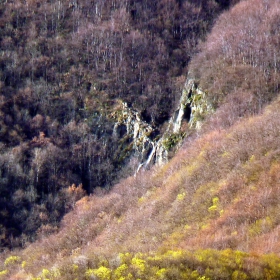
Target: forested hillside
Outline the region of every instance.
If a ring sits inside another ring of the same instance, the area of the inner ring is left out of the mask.
[[[280,0],[243,0],[237,1],[162,1],[89,2],[84,1],[69,3],[57,2],[18,4],[6,2],[1,5],[2,22],[11,22],[13,48],[3,48],[1,59],[10,55],[10,68],[3,62],[3,82],[1,130],[2,152],[0,159],[1,181],[1,214],[3,251],[0,255],[0,279],[96,279],[100,280],[157,279],[280,279],[279,199],[280,195],[280,95]],[[114,116],[120,109],[119,102],[126,102],[127,106],[158,131],[155,138],[164,133],[167,123],[178,103],[185,81],[190,84],[184,105],[190,109],[189,122],[179,129],[185,139],[168,163],[147,170],[143,169],[129,178],[129,165],[122,169],[118,182],[112,184],[111,189],[96,187],[106,185],[117,177],[118,172],[133,152],[119,161],[120,152],[132,143],[125,133],[113,136]],[[26,37],[35,27],[36,33],[31,41],[36,43],[36,57],[31,56],[22,64],[15,64],[15,57],[20,61],[30,42]],[[42,49],[51,62],[38,70]],[[37,240],[30,244],[30,238],[37,230]],[[34,22],[37,15],[43,16],[46,21]],[[44,31],[45,45],[38,42]],[[44,83],[43,91],[35,90]],[[1,36],[1,45],[6,42]],[[24,11],[31,16],[25,18]]]
[[[129,176],[135,167],[126,167],[134,153],[131,138],[123,126],[114,134],[114,128],[122,109],[121,104],[127,104],[129,108],[137,111],[141,119],[149,124],[155,131],[148,136],[151,140],[163,133],[165,124],[178,104],[182,88],[186,78],[187,68],[190,58],[195,52],[198,41],[205,37],[217,15],[230,5],[230,1],[201,0],[197,1],[167,1],[163,0],[149,1],[89,1],[85,0],[73,1],[12,1],[1,1],[0,10],[0,46],[1,50],[0,65],[0,238],[1,246],[14,247],[24,245],[26,241],[32,240],[38,230],[50,232],[54,231],[61,218],[84,193],[92,193],[96,187],[108,188],[116,178]]]

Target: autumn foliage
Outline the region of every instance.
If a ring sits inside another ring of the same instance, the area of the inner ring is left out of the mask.
[[[183,0],[129,1],[67,1],[1,1],[0,14],[0,171],[0,208],[1,246],[14,247],[33,240],[39,227],[48,224],[56,228],[62,216],[71,208],[65,189],[73,184],[77,186],[81,184],[89,195],[97,187],[110,187],[117,178],[127,176],[118,172],[125,166],[133,152],[129,147],[131,140],[127,135],[113,138],[113,130],[116,120],[112,118],[112,113],[118,112],[120,102],[124,102],[138,111],[141,118],[160,130],[171,114],[179,98],[190,58],[195,52],[198,41],[205,36],[217,15],[231,3],[218,3],[214,0],[196,1]],[[16,239],[23,234],[26,238]]]
[[[201,45],[201,51],[192,61],[191,69],[194,75],[199,81],[200,86],[207,92],[209,101],[215,106],[220,106],[224,102],[224,110],[234,111],[225,117],[229,119],[224,123],[231,124],[233,119],[258,113],[264,105],[271,101],[278,94],[280,81],[279,76],[280,65],[279,48],[280,44],[279,37],[279,5],[278,1],[268,1],[256,0],[252,6],[251,1],[243,1],[233,9],[224,13],[217,21],[214,28],[205,43]],[[219,117],[223,120],[223,115]],[[246,10],[246,16],[243,15]]]
[[[280,275],[279,207],[280,203],[280,99],[278,94],[279,64],[279,33],[278,26],[280,11],[276,1],[248,0],[241,2],[221,15],[204,43],[200,43],[201,50],[192,60],[189,70],[196,80],[198,87],[205,91],[205,96],[215,109],[203,122],[201,130],[192,131],[173,158],[166,164],[121,180],[110,189],[95,188],[91,196],[86,196],[81,185],[68,184],[68,189],[64,188],[54,193],[53,200],[60,194],[67,200],[66,206],[73,209],[64,216],[59,229],[49,230],[46,223],[37,241],[23,249],[3,252],[0,256],[0,279],[193,279],[278,279]],[[42,168],[47,168],[39,162],[55,162],[56,156],[60,154],[49,135],[42,133],[32,138],[34,145],[32,159],[34,170],[33,180],[40,179]],[[75,122],[71,122],[64,126],[65,132],[74,143],[81,134],[88,142],[87,126],[82,126]],[[29,193],[18,191],[12,198],[18,203],[24,203],[20,196],[33,197]],[[82,161],[83,143],[75,143],[76,158]],[[4,168],[12,168],[20,174],[21,169],[9,164],[9,158],[6,154]],[[19,151],[14,147],[11,154],[16,158]],[[39,217],[46,220],[42,207]],[[49,166],[60,168],[58,163]],[[130,15],[137,18],[137,12]],[[49,187],[53,186],[49,177]]]

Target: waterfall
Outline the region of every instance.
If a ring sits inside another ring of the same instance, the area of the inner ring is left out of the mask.
[[[196,89],[194,79],[188,78],[185,84],[178,106],[169,121],[167,128],[160,138],[155,140],[149,137],[155,129],[148,123],[140,118],[139,114],[135,109],[131,108],[124,102],[122,104],[122,108],[120,121],[114,127],[114,134],[116,134],[117,127],[120,125],[126,125],[126,135],[131,137],[133,145],[134,154],[141,160],[136,170],[136,174],[143,168],[147,169],[154,163],[158,165],[162,165],[168,161],[168,150],[165,143],[173,135],[179,135],[179,139],[183,139],[183,132],[181,132],[182,123],[185,118],[189,121],[191,117],[190,97]],[[189,112],[186,112],[188,108]]]
[[[152,150],[149,155],[148,158],[145,163],[144,166],[146,168],[149,166],[153,159],[154,159],[156,150],[156,146],[154,142],[151,142],[152,146],[153,146]]]

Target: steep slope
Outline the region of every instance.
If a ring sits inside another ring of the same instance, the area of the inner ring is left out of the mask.
[[[173,158],[164,166],[141,172],[120,182],[108,192],[96,189],[95,194],[77,201],[73,210],[64,217],[60,231],[56,234],[42,236],[41,240],[20,251],[1,253],[0,277],[4,279],[280,279],[279,207],[280,203],[280,99],[278,95],[278,85],[280,61],[279,46],[279,18],[280,13],[278,1],[258,1],[248,0],[240,3],[220,17],[199,54],[193,61],[190,71],[191,79],[194,83],[187,104],[198,109],[192,111],[192,118],[202,124],[201,129],[187,137],[183,145]],[[240,37],[230,19],[238,18],[241,30],[247,31],[247,22],[258,23],[262,32],[250,37]],[[223,36],[217,39],[217,34],[231,38],[227,45],[232,47],[232,56],[235,60],[228,60],[228,52],[219,53],[224,44]],[[253,53],[255,40],[264,36],[261,46],[269,49],[270,56],[259,50]],[[233,47],[233,43],[243,46],[244,38],[249,39],[242,52]],[[228,28],[228,32],[220,33],[220,28]],[[216,76],[214,71],[219,63],[220,68]],[[250,61],[246,61],[246,53],[250,53]],[[243,78],[236,79],[241,70]],[[214,49],[217,55],[210,55]],[[211,112],[206,110],[211,105]],[[242,72],[243,66],[248,70]],[[213,84],[218,86],[211,86],[210,77]]]
[[[279,92],[279,88],[280,80],[279,75],[280,65],[279,48],[280,44],[279,29],[279,1],[262,1],[256,0],[252,5],[252,1],[243,1],[230,11],[226,12],[220,17],[206,42],[201,47],[201,51],[192,62],[190,67],[192,74],[197,81],[199,85],[206,93],[206,101],[215,108],[222,107],[216,115],[216,125],[222,127],[226,127],[231,125],[241,117],[259,113],[265,104],[273,100]],[[243,15],[246,10],[246,16]]]
[[[63,215],[72,208],[73,202],[72,195],[76,186],[82,184],[77,199],[83,195],[81,188],[89,194],[97,187],[110,187],[116,179],[134,173],[139,165],[148,159],[153,148],[150,144],[143,149],[135,144],[140,138],[135,140],[126,128],[127,124],[116,127],[119,122],[118,116],[124,115],[122,104],[127,104],[128,111],[136,112],[141,122],[150,127],[154,131],[146,136],[147,143],[153,142],[164,133],[166,123],[177,106],[184,83],[188,64],[191,56],[195,53],[198,41],[204,37],[221,11],[236,1],[191,0],[119,1],[88,0],[70,1],[66,0],[42,1],[33,0],[21,1],[1,1],[0,12],[0,175],[0,247],[12,247],[24,245],[25,241],[34,241],[37,231],[42,232],[47,227],[49,232],[54,231]]]
[[[104,268],[113,278],[118,280],[121,276],[130,279],[149,279],[158,272],[153,267],[164,268],[163,279],[185,279],[197,270],[196,280],[200,276],[228,279],[235,270],[251,279],[270,279],[267,275],[272,272],[279,276],[278,266],[280,259],[276,257],[260,257],[265,253],[280,253],[278,230],[279,230],[279,186],[280,156],[279,148],[280,130],[280,99],[271,104],[262,115],[246,119],[227,130],[214,131],[189,142],[170,162],[160,169],[149,173],[143,172],[134,178],[130,178],[117,185],[107,194],[97,194],[79,201],[74,210],[64,218],[62,228],[58,234],[43,238],[23,251],[12,253],[16,261],[10,260],[11,253],[2,255],[2,271],[9,279],[13,279],[10,273],[19,279],[35,276],[54,279],[90,279],[90,275],[97,275],[97,279],[111,279],[99,275]],[[125,264],[127,268],[122,271],[120,267]],[[212,251],[230,249],[235,251]],[[120,276],[115,272],[119,266]],[[255,252],[252,255],[240,252]],[[120,257],[118,253],[129,253]],[[182,261],[186,265],[180,268]]]

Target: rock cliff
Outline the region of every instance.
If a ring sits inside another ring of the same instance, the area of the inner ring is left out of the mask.
[[[115,121],[113,136],[125,139],[129,139],[130,147],[125,149],[129,150],[129,154],[136,156],[139,162],[139,165],[136,171],[137,172],[142,168],[148,168],[153,164],[161,165],[168,160],[169,151],[177,148],[185,137],[187,133],[186,129],[182,129],[183,123],[187,123],[188,129],[199,129],[204,118],[208,114],[213,111],[212,105],[208,103],[206,97],[206,93],[199,88],[194,78],[187,78],[187,79],[183,89],[179,104],[167,124],[165,131],[161,133],[154,127],[141,118],[139,112],[128,106],[126,102],[121,102],[121,108],[113,114]]]

